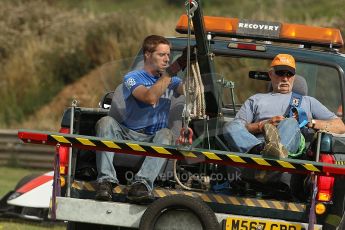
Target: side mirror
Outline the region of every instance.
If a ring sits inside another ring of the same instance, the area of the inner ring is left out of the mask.
[[[112,91],[107,93],[102,97],[102,98],[99,103],[99,107],[105,109],[109,109],[111,106],[111,104],[114,92]]]
[[[269,72],[255,71],[249,71],[249,78],[260,80],[270,81],[270,79],[268,73]]]

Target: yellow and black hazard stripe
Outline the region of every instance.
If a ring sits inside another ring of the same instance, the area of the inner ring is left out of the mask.
[[[265,168],[269,167],[273,169],[284,169],[294,171],[303,171],[320,173],[324,172],[322,166],[317,165],[321,163],[294,160],[288,159],[281,160],[273,159],[265,159],[259,156],[255,156],[247,154],[232,153],[219,151],[200,151],[195,149],[191,150],[178,149],[171,146],[157,146],[149,145],[145,143],[141,143],[121,141],[104,140],[93,137],[92,138],[80,137],[71,137],[64,135],[50,135],[50,141],[54,141],[74,145],[82,145],[87,147],[105,149],[116,152],[132,153],[142,155],[148,155],[167,158],[174,158],[181,159],[188,158],[197,162],[208,162],[210,161],[218,163],[226,163],[248,165],[253,165]]]
[[[306,205],[300,203],[286,202],[274,200],[266,200],[258,198],[239,197],[209,193],[209,192],[201,193],[203,192],[194,192],[182,190],[155,188],[153,191],[154,196],[157,198],[161,198],[170,195],[182,194],[194,197],[197,197],[208,203],[214,203],[219,204],[241,206],[256,207],[260,208],[282,210],[286,211],[299,212],[306,212]],[[96,191],[97,187],[96,183],[93,182],[75,181],[71,184],[73,188],[79,190],[84,190],[94,192]],[[118,194],[126,194],[126,187],[121,185],[114,188],[113,193]]]
[[[336,161],[336,164],[339,165],[345,165],[345,161]]]
[[[67,146],[71,146],[83,149],[102,150],[116,152],[158,157],[178,159],[189,159],[196,163],[209,162],[230,165],[238,165],[246,167],[251,167],[264,169],[285,171],[307,173],[314,173],[322,175],[326,174],[331,175],[336,174],[341,175],[345,175],[345,167],[340,164],[327,164],[326,167],[324,163],[310,161],[291,159],[270,159],[255,155],[229,152],[212,150],[196,149],[186,150],[188,149],[182,149],[172,146],[160,146],[155,144],[130,141],[117,141],[104,139],[96,137],[66,134],[56,133],[31,133],[31,135],[27,133],[19,135],[21,139],[28,142],[29,137],[34,138],[34,143],[50,144],[51,145],[59,144]]]

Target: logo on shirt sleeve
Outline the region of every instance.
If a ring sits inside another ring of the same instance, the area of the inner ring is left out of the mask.
[[[130,91],[130,88],[136,84],[136,80],[135,82],[134,78],[131,77],[127,79],[125,83],[125,85]]]

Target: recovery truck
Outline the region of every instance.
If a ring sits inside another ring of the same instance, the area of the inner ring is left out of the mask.
[[[250,154],[234,152],[226,143],[222,135],[222,125],[233,118],[243,102],[252,94],[269,91],[266,71],[272,59],[279,53],[287,53],[293,55],[297,64],[297,74],[306,81],[307,90],[305,94],[315,97],[344,120],[345,86],[345,55],[338,51],[344,44],[339,29],[285,23],[245,20],[234,18],[203,16],[200,1],[186,1],[187,14],[181,16],[175,30],[188,36],[168,38],[172,45],[172,60],[180,55],[185,47],[197,46],[197,63],[186,69],[187,84],[186,95],[178,98],[172,104],[169,123],[176,136],[177,145],[167,146],[131,141],[109,140],[95,137],[95,123],[115,108],[121,120],[122,101],[120,86],[101,100],[100,108],[80,108],[74,103],[63,114],[60,133],[29,130],[19,130],[18,137],[26,143],[56,145],[54,184],[51,207],[51,218],[67,221],[67,229],[214,229],[259,230],[345,229],[344,211],[345,207],[345,136],[337,135],[324,131],[316,132],[311,139],[307,140],[305,153],[299,159],[272,159]],[[165,157],[170,159],[155,184],[154,194],[156,199],[152,204],[139,205],[126,202],[126,184],[139,168],[145,156]],[[97,170],[95,164],[96,149],[115,152],[114,164],[122,185],[114,188],[113,202],[100,202],[95,200]],[[254,176],[262,170],[268,170],[289,177],[289,185],[280,180],[262,182]],[[143,59],[141,49],[132,64],[131,69],[142,68]]]

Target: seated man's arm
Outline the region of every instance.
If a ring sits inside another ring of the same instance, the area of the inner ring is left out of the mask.
[[[280,121],[284,120],[286,118],[283,116],[275,116],[267,120],[263,120],[259,122],[250,123],[246,124],[246,127],[249,132],[253,134],[258,134],[263,132],[263,128],[264,124],[269,123],[276,126],[278,125]]]
[[[249,132],[253,134],[257,134],[262,133],[263,129],[263,124],[264,124],[261,120],[260,122],[250,123],[245,125],[245,126]]]
[[[314,124],[312,124],[312,122],[308,123],[308,127],[318,130],[325,130],[334,133],[338,134],[342,134],[345,133],[345,126],[342,120],[338,117],[320,102],[316,99],[311,97],[310,99],[311,101],[311,111],[313,115]]]
[[[314,124],[310,123],[308,125],[309,128],[312,128],[318,130],[323,130],[338,134],[342,134],[345,133],[345,126],[343,122],[340,118],[334,118],[336,119],[326,120],[318,120],[312,119],[314,120]]]

